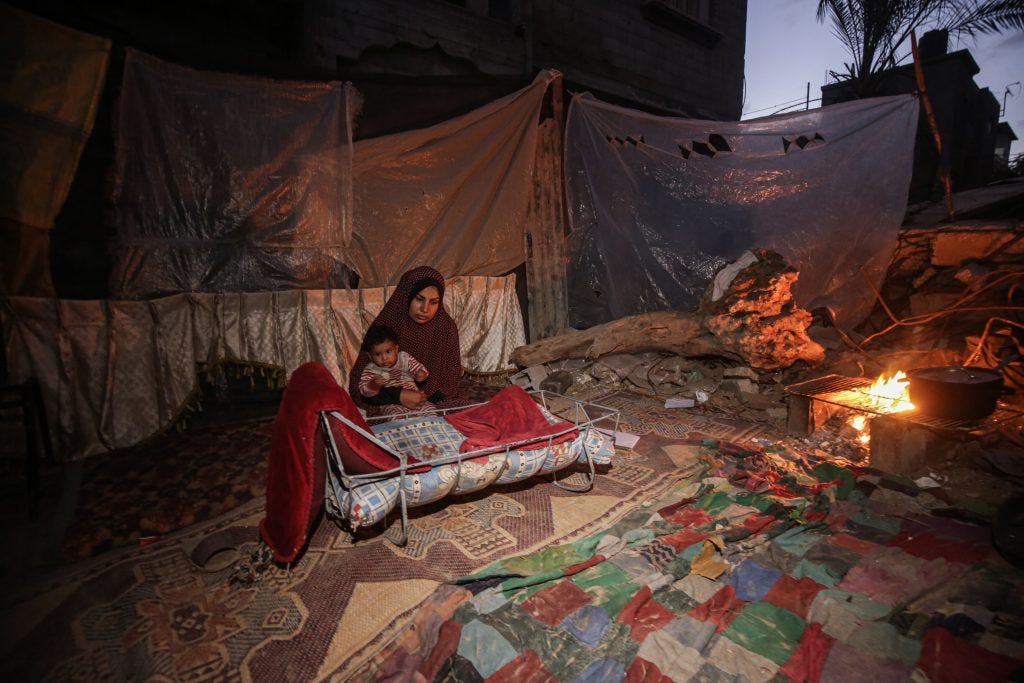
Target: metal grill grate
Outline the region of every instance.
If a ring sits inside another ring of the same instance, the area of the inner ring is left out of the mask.
[[[1024,416],[1024,412],[1011,410],[999,405],[993,414],[983,420],[972,420],[937,418],[921,414],[915,410],[896,413],[887,413],[879,409],[876,399],[885,397],[873,397],[865,390],[873,383],[871,379],[849,377],[833,374],[787,386],[786,391],[791,394],[840,406],[846,408],[878,415],[883,414],[935,429],[964,432],[986,431],[1007,422]]]

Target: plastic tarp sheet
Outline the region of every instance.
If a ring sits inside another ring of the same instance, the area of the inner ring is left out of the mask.
[[[3,293],[30,296],[54,296],[54,290],[50,270],[50,231],[66,199],[83,150],[93,128],[109,60],[111,41],[69,29],[0,3],[0,71],[3,75],[0,90],[0,207],[0,281]]]
[[[586,94],[572,98],[566,134],[566,176],[571,225],[569,279],[570,323],[580,328],[647,311],[696,308],[716,271],[753,247],[773,249],[801,272],[793,293],[797,303],[806,309],[829,308],[838,324],[852,326],[869,314],[874,296],[861,271],[874,283],[880,283],[896,243],[906,206],[918,113],[917,100],[911,95],[862,100],[818,109],[743,122],[723,122],[660,117],[604,103]]]
[[[130,49],[126,53],[123,83],[118,105],[115,150],[114,220],[116,233],[110,288],[113,299],[138,299],[180,292],[237,292],[308,288],[349,287],[349,273],[342,256],[352,228],[352,125],[360,101],[352,85],[335,82],[288,82],[200,71],[168,63]]]
[[[425,262],[444,272],[468,275],[499,275],[512,270],[525,260],[524,232],[533,195],[533,172],[540,110],[547,88],[558,73],[542,70],[529,86],[466,114],[430,127],[356,142],[355,146],[354,174],[355,226],[348,264],[359,273],[361,286],[395,285],[403,272]]]
[[[171,426],[197,391],[197,370],[227,360],[282,368],[288,377],[301,364],[312,360],[326,365],[342,386],[347,386],[347,374],[355,360],[364,331],[383,306],[390,291],[384,288],[349,290],[308,290],[239,294],[188,293],[144,301],[89,301],[12,297],[4,299],[0,314],[11,382],[21,382],[34,375],[40,382],[51,436],[60,458],[74,459],[133,444]],[[507,369],[512,349],[525,344],[523,320],[515,290],[515,275],[503,277],[454,277],[447,280],[445,304],[458,325],[464,366],[480,373]]]

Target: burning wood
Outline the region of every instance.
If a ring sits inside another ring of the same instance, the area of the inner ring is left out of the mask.
[[[908,411],[916,408],[909,398],[906,372],[898,371],[891,375],[881,375],[871,384],[865,387],[853,389],[836,394],[836,400],[857,408],[877,413],[888,414]]]
[[[910,400],[906,372],[898,371],[890,375],[882,374],[872,383],[865,387],[840,392],[834,396],[840,402],[879,414],[891,414],[913,410],[915,406]],[[857,438],[863,445],[870,442],[870,417],[864,413],[854,413],[847,418],[847,425],[857,434]]]

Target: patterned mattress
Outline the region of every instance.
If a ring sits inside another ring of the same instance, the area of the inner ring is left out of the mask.
[[[596,427],[597,423],[618,416],[612,412],[591,420],[583,410],[584,418],[574,421],[571,428],[572,438],[558,443],[546,437],[542,444],[511,443],[461,454],[460,449],[466,437],[440,415],[429,414],[390,421],[372,427],[372,436],[375,443],[402,460],[402,465],[386,472],[358,475],[346,473],[335,443],[328,447],[325,498],[327,515],[353,531],[380,522],[397,507],[404,516],[407,508],[429,504],[450,495],[474,493],[493,485],[519,482],[539,474],[559,472],[574,463],[589,464],[592,476],[594,466],[610,464],[614,448],[612,438]],[[564,421],[542,406],[537,405],[550,425]],[[339,420],[354,429],[358,428],[338,413],[326,413],[330,420]]]

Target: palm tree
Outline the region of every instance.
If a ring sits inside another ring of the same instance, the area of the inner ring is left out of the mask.
[[[907,58],[909,51],[905,46],[912,33],[924,27],[947,30],[954,35],[973,36],[980,33],[996,33],[1009,29],[1024,30],[1024,0],[819,0],[816,19],[820,22],[831,19],[834,33],[845,45],[854,61],[844,64],[845,72],[830,71],[831,75],[838,80],[848,81],[858,97],[873,96],[879,73],[895,66]]]

